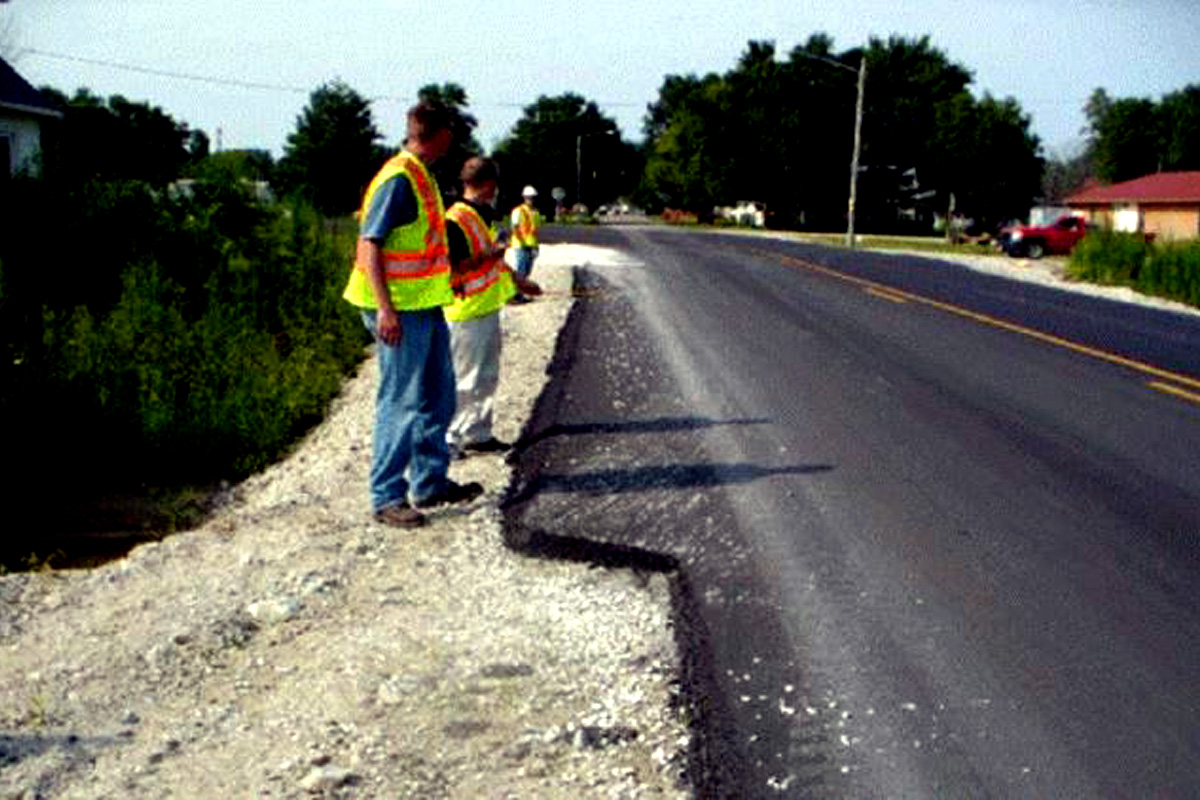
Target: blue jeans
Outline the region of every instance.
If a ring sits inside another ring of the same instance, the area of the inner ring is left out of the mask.
[[[376,511],[411,500],[421,502],[446,486],[449,461],[446,434],[456,406],[456,392],[447,325],[441,307],[399,312],[404,334],[399,345],[391,346],[376,341],[380,378],[377,395],[370,483],[372,507]],[[376,311],[363,309],[362,316],[368,330],[376,336]]]
[[[528,278],[532,270],[534,262],[538,252],[537,248],[518,247],[515,251],[515,271],[518,276],[522,278]]]

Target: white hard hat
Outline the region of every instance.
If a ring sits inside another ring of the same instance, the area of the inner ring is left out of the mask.
[[[527,185],[522,192],[522,197],[535,197],[538,193],[536,189],[531,185]]]

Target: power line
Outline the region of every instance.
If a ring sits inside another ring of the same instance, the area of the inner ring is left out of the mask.
[[[232,79],[198,75],[159,69],[100,59],[82,57],[30,48],[25,48],[25,52],[43,57],[107,67],[120,70],[193,81],[197,82],[246,88],[307,94],[311,89],[274,84],[261,83]]]
[[[42,57],[106,67],[112,69],[210,84],[262,90],[304,94],[310,94],[313,89],[277,84],[264,83],[194,74],[148,67],[109,60],[77,56],[32,48],[24,48],[23,52]],[[524,108],[529,103],[507,102],[493,102],[478,104],[471,103],[472,107]],[[599,107],[642,107],[644,103],[617,101],[593,101]],[[379,95],[367,98],[372,101],[388,101],[409,102],[413,100],[412,96]]]

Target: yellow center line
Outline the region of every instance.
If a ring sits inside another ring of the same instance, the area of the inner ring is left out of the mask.
[[[951,304],[939,301],[835,270],[800,258],[759,251],[763,255],[780,258],[783,262],[845,281],[860,286],[873,293],[885,293],[905,300],[922,304],[987,325],[1019,334],[1103,361],[1196,389],[1200,389],[1200,379],[1167,370],[1139,361],[1075,342],[1050,334]],[[1184,390],[1172,387],[1162,389],[1175,394],[1183,391],[1185,396],[1191,395]]]
[[[900,296],[891,291],[884,291],[871,287],[865,289],[868,294],[896,303],[906,303],[909,301],[904,297]]]
[[[1147,385],[1151,388],[1180,398],[1194,403],[1200,405],[1200,393],[1191,392],[1178,387],[1156,381],[1151,381]]]

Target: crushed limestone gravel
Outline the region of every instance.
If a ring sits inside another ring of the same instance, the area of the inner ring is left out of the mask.
[[[217,512],[199,529],[138,547],[119,561],[89,569],[0,576],[0,798],[517,798],[686,798],[685,763],[689,742],[677,681],[678,659],[671,621],[668,577],[529,558],[504,547],[497,504],[511,477],[501,456],[479,456],[453,464],[452,478],[484,483],[486,494],[464,507],[435,510],[426,528],[406,532],[375,524],[368,512],[366,485],[376,368],[369,358],[332,406],[329,415],[286,460],[229,490]],[[497,435],[515,440],[546,379],[546,368],[571,302],[572,266],[606,257],[597,247],[544,246],[535,275],[549,293],[537,302],[505,309],[502,381],[497,400]]]

